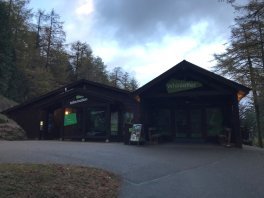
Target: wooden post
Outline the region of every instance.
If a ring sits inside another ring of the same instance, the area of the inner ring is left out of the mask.
[[[135,123],[142,123],[144,118],[141,118],[145,116],[142,115],[144,111],[144,100],[143,102],[140,96],[136,96],[134,99],[136,104],[135,105],[135,109],[132,111],[134,115],[133,125]]]
[[[201,109],[202,113],[202,136],[205,141],[207,138],[208,133],[207,130],[207,116],[206,109],[205,105],[202,105]]]
[[[235,146],[241,148],[242,148],[242,137],[240,129],[239,111],[239,109],[237,95],[233,95],[232,100],[232,122],[233,126],[232,126],[234,138],[235,140]]]
[[[183,109],[184,109],[185,112],[186,110],[187,116],[187,125],[185,129],[186,136],[187,138],[191,138],[191,129],[192,131],[190,123],[191,121],[191,114],[190,116],[191,112],[189,111],[191,111],[191,107],[188,103]]]
[[[82,117],[81,115],[82,123],[82,141],[85,142],[86,134],[85,135],[86,129],[86,118],[87,120],[86,116],[87,114],[86,107],[84,104],[84,107],[83,105],[81,109],[82,113]]]
[[[176,136],[176,132],[175,117],[175,108],[171,109],[170,113],[171,117],[170,115],[171,121],[170,119],[171,123],[171,141],[175,140]]]
[[[106,134],[107,132],[106,137],[106,141],[108,142],[110,140],[111,132],[111,105],[109,104],[107,104],[106,120],[106,127],[107,125],[106,129],[107,127],[106,131],[107,129]]]
[[[118,107],[118,136],[117,134],[118,138],[118,141],[121,141],[123,138],[124,122],[123,115],[124,113],[124,109],[122,104],[120,110]],[[111,119],[110,120],[111,122]]]
[[[60,139],[61,141],[64,140],[64,119],[65,111],[65,107],[63,107],[62,110],[62,116],[61,114],[62,118],[62,124],[60,132]]]

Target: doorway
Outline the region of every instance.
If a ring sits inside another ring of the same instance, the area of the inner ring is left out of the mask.
[[[204,137],[203,132],[203,109],[201,108],[191,108],[187,107],[185,108],[175,109],[175,137],[178,138],[184,138],[199,139]]]
[[[42,110],[40,117],[40,123],[39,121],[40,127],[40,134],[39,138],[48,140],[59,139],[60,137],[60,133],[62,129],[63,120],[62,119],[63,112],[63,108],[58,108],[56,109],[52,109]]]
[[[91,107],[86,109],[86,137],[106,137],[107,133],[107,111],[106,107]]]

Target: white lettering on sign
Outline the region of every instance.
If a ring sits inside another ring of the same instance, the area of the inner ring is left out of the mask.
[[[168,94],[169,93],[173,93],[181,91],[188,90],[196,88],[202,87],[202,84],[200,82],[194,81],[190,81],[180,80],[172,79],[168,82],[167,82],[166,86]]]
[[[84,102],[88,100],[88,98],[82,98],[82,99],[71,101],[70,100],[70,105],[79,103]]]

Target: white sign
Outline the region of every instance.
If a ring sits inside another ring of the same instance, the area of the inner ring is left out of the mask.
[[[133,124],[132,130],[131,132],[130,141],[133,142],[138,142],[140,141],[142,126],[142,124]]]
[[[88,98],[86,98],[83,96],[78,95],[74,98],[76,98],[76,100],[70,101],[70,105],[79,103],[84,102],[88,100]]]

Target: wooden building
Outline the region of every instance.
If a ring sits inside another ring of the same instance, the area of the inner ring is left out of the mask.
[[[169,70],[159,76],[142,87],[135,91],[134,95],[140,98],[140,112],[142,121],[148,130],[154,130],[154,133],[162,134],[170,139],[176,140],[187,139],[211,141],[215,141],[221,135],[225,135],[226,131],[231,131],[231,139],[239,148],[242,142],[240,130],[238,102],[249,93],[250,89],[233,81],[227,79],[201,68],[184,60]]]
[[[99,139],[120,140],[122,137],[122,128],[121,123],[125,122],[124,116],[126,116],[128,122],[131,116],[132,109],[135,109],[135,105],[130,92],[101,84],[85,80],[80,80],[41,96],[37,98],[4,111],[3,113],[16,121],[24,128],[27,133],[28,138],[33,139],[39,138],[40,139]]]
[[[184,60],[172,68],[140,88],[134,92],[130,92],[85,80],[80,80],[56,90],[30,101],[7,110],[4,113],[19,123],[27,132],[29,138],[50,139],[92,139],[96,138],[114,140],[121,140],[127,123],[142,123],[144,127],[144,135],[146,139],[150,139],[152,134],[156,134],[166,140],[171,141],[186,139],[209,141],[214,141],[226,131],[230,131],[232,141],[239,148],[242,144],[239,121],[239,115],[238,104],[240,99],[247,95],[250,89],[240,84],[222,77],[197,66]]]

